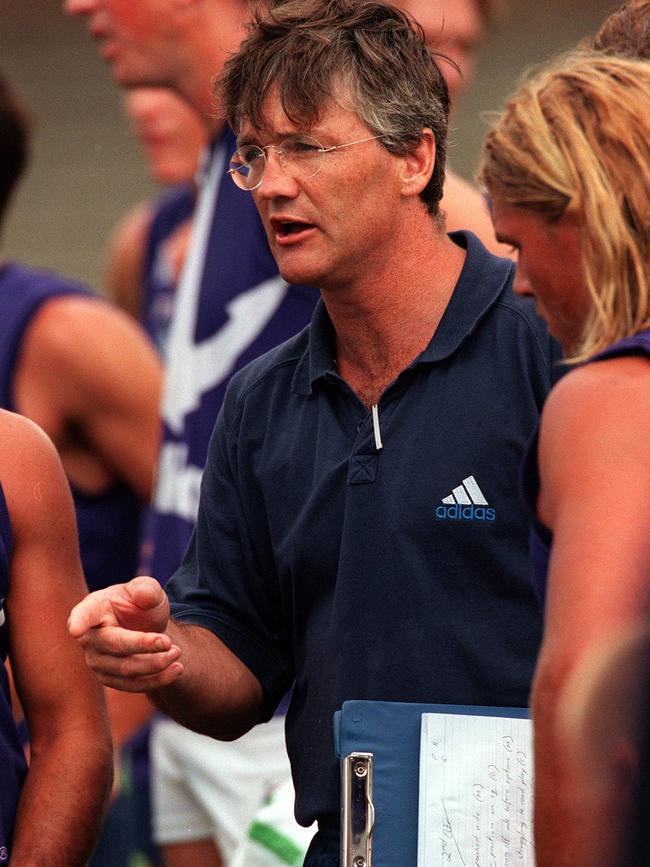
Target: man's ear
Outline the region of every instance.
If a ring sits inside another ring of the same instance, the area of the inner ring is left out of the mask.
[[[402,157],[403,162],[401,171],[402,191],[404,195],[418,196],[429,183],[434,170],[436,155],[436,146],[434,134],[430,128],[424,128],[419,143],[413,151]]]

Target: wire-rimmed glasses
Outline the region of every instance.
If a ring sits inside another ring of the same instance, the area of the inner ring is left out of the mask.
[[[381,136],[373,136],[347,143],[324,148],[314,137],[303,134],[296,134],[287,137],[277,145],[262,146],[247,144],[238,147],[231,158],[228,173],[238,187],[249,192],[259,187],[262,183],[267,161],[267,150],[274,150],[277,154],[282,168],[293,178],[300,181],[313,177],[321,170],[324,154],[377,139]]]

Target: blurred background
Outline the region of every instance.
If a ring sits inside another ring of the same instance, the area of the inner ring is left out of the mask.
[[[11,210],[2,238],[2,257],[19,259],[33,266],[50,267],[101,290],[106,247],[114,225],[129,207],[154,193],[141,152],[130,133],[119,92],[81,23],[64,16],[59,0],[0,0],[0,65],[35,118],[35,140],[31,167]],[[602,20],[620,4],[612,0],[510,0],[508,12],[492,31],[480,55],[476,81],[453,116],[450,155],[455,170],[471,179],[486,127],[482,114],[499,108],[525,69],[576,43],[583,36],[595,32]]]

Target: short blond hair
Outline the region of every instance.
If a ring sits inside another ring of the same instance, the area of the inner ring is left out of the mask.
[[[567,56],[527,81],[507,102],[505,110],[486,138],[478,177],[491,198],[504,204],[535,212],[551,222],[571,212],[582,228],[582,257],[584,280],[592,302],[580,345],[570,361],[582,361],[620,339],[650,327],[650,62],[581,51]]]

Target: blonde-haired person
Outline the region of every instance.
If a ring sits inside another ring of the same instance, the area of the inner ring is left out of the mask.
[[[572,672],[591,648],[644,620],[650,598],[650,62],[584,53],[566,57],[519,88],[486,140],[479,178],[489,193],[497,237],[515,248],[518,258],[515,291],[532,297],[563,348],[570,371],[553,389],[544,408],[539,433],[524,467],[524,485],[534,521],[530,547],[537,587],[546,597],[545,634],[535,678],[532,699],[536,749],[535,831],[538,867],[573,867],[589,863],[584,856],[590,818],[565,763],[566,756],[557,728],[558,706]]]

